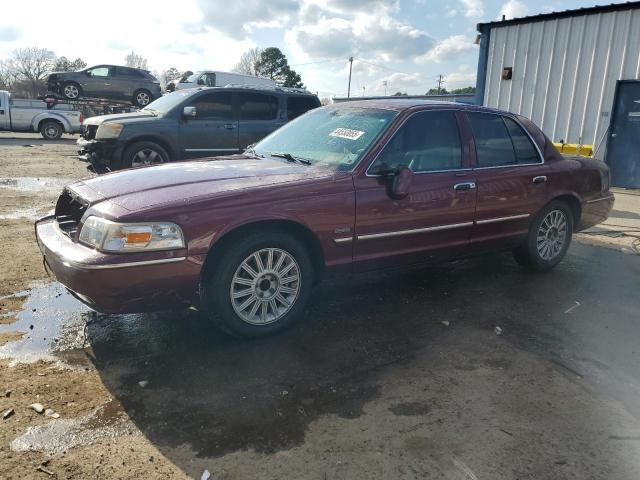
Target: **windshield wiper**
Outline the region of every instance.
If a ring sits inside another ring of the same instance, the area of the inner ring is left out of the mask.
[[[253,146],[256,144],[252,144],[252,145],[247,146],[244,151],[243,154],[247,154],[252,156],[260,158],[264,158],[264,155],[257,153]]]
[[[301,163],[305,165],[311,165],[310,161],[306,159],[298,157],[296,157],[287,152],[270,152],[270,156],[276,157],[283,158],[291,162],[297,162]]]

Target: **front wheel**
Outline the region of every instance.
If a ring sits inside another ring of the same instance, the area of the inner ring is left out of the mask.
[[[134,143],[125,149],[122,158],[121,164],[118,168],[134,168],[168,162],[169,160],[169,156],[166,150],[156,143],[148,141],[144,141]]]
[[[563,259],[571,243],[574,221],[572,212],[566,203],[559,201],[553,201],[540,211],[532,222],[528,236],[525,242],[513,251],[514,257],[517,262],[530,270],[539,271],[547,271],[552,269]]]
[[[146,90],[142,89],[135,92],[133,98],[133,102],[136,106],[143,107],[147,106],[152,101],[151,93]]]
[[[281,330],[289,325],[299,317],[306,303],[312,287],[313,279],[313,267],[307,250],[303,244],[292,236],[277,232],[255,232],[230,245],[213,259],[214,263],[204,277],[201,291],[204,305],[209,317],[222,329],[233,336],[249,338],[269,335]]]
[[[66,99],[71,100],[75,100],[79,99],[82,95],[82,89],[77,83],[73,82],[67,82],[62,85],[62,94]]]

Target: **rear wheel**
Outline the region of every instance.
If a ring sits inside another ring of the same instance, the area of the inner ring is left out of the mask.
[[[312,262],[305,246],[295,238],[289,235],[277,232],[255,232],[228,246],[205,276],[202,288],[203,302],[209,317],[221,328],[232,335],[242,337],[259,337],[277,332],[288,326],[300,316],[312,288],[313,278]]]
[[[120,168],[134,168],[168,162],[170,158],[165,149],[156,143],[148,141],[144,141],[134,143],[125,149],[122,158]]]
[[[61,124],[57,122],[53,121],[46,121],[41,124],[40,132],[43,138],[47,140],[56,140],[60,139],[64,130]]]
[[[513,251],[515,260],[520,264],[531,270],[538,271],[547,271],[555,267],[564,257],[572,240],[572,236],[574,219],[570,207],[563,202],[559,201],[553,201],[540,211],[532,222],[528,236],[524,243]]]
[[[63,96],[67,99],[72,100],[76,100],[81,97],[82,93],[82,89],[77,83],[71,82],[67,82],[62,85],[61,92]]]

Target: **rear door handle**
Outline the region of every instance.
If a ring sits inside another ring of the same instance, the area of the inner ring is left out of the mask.
[[[547,181],[547,177],[545,176],[537,176],[532,179],[532,180],[534,184],[539,184],[543,183]]]
[[[474,189],[476,188],[476,183],[474,182],[464,182],[462,183],[458,183],[453,186],[454,190],[458,191]]]
[[[236,128],[236,126],[237,125],[233,124],[228,123],[230,124],[225,124],[224,127],[225,129],[232,130]]]

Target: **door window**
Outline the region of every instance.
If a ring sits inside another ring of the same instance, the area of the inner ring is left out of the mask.
[[[97,67],[89,71],[92,77],[107,77],[109,74],[109,67]]]
[[[540,163],[542,161],[538,152],[530,138],[516,122],[509,118],[503,117],[503,119],[507,128],[513,144],[516,156],[516,160],[518,164],[529,164]]]
[[[198,119],[206,119],[229,120],[233,119],[232,94],[231,92],[217,92],[200,96],[193,104],[196,108]]]
[[[416,173],[454,170],[462,168],[462,150],[457,120],[453,111],[434,111],[415,114],[407,120],[403,126],[399,129],[372,166],[371,173],[403,167],[407,167]]]
[[[497,115],[481,113],[469,113],[468,117],[470,121],[475,140],[478,167],[490,167],[516,164],[516,157],[512,143],[509,134],[501,116]]]
[[[274,96],[257,93],[240,93],[240,120],[274,120],[277,118],[278,108],[278,98]]]
[[[299,96],[295,97],[291,96],[292,97],[287,97],[287,118],[290,120],[294,119],[310,110],[319,107],[318,102],[316,98],[305,96]]]

